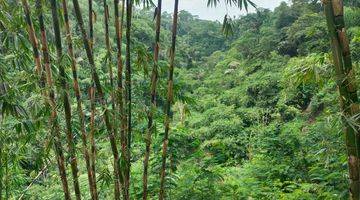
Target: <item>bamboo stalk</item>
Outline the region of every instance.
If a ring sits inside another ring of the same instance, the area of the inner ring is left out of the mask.
[[[90,157],[92,158],[91,165],[92,171],[96,172],[95,171],[96,167],[96,150],[95,137],[94,135],[96,130],[95,125],[96,106],[95,87],[94,81],[92,77],[93,84],[90,87],[89,95],[91,104],[91,117],[90,128],[91,134],[90,138],[91,146],[91,155]],[[93,50],[94,41],[93,22],[93,2],[92,0],[88,0],[88,10],[89,30],[89,40],[91,51]],[[96,182],[96,173],[93,173],[93,178]]]
[[[126,200],[130,199],[129,189],[130,185],[131,158],[131,148],[132,126],[132,116],[131,112],[132,106],[132,99],[131,92],[132,90],[131,81],[131,30],[132,18],[133,0],[126,0],[126,59],[125,82],[125,106],[126,120],[127,124],[125,129],[127,134],[127,143],[126,162],[127,166],[126,170],[125,179],[126,197],[125,195]]]
[[[81,136],[83,145],[83,152],[85,160],[88,177],[89,185],[91,196],[94,200],[98,199],[97,194],[97,189],[96,182],[95,171],[92,170],[91,165],[90,155],[88,150],[87,141],[87,134],[85,126],[85,115],[83,111],[82,105],[81,94],[79,86],[78,78],[77,65],[73,49],[73,45],[69,19],[67,5],[66,0],[62,0],[62,5],[65,24],[67,42],[68,46],[68,52],[71,59],[71,63],[73,79],[73,86],[77,102],[77,109],[79,117],[80,125]]]
[[[104,8],[105,15],[104,13],[105,19],[104,17],[105,31],[105,42],[107,51],[108,63],[109,73],[111,92],[111,100],[113,112],[115,112],[116,108],[115,101],[114,92],[114,81],[112,63],[112,52],[110,43],[109,32],[109,10],[106,0],[103,1],[104,5],[103,4]],[[114,124],[113,128],[114,133],[117,133],[117,129],[115,125]],[[115,113],[113,113],[114,118],[115,117]]]
[[[45,88],[46,76],[46,65],[50,65],[50,58],[48,50],[46,31],[45,28],[42,4],[43,3],[39,0],[36,0],[36,8],[38,13],[38,17],[40,28],[41,33],[42,49],[44,60],[44,65],[43,67],[39,66],[41,67],[43,72],[41,74],[42,84]],[[38,52],[40,50],[34,50],[38,53],[34,53],[35,60],[36,60],[36,54],[40,54]],[[33,48],[37,49],[37,45],[35,44]],[[37,39],[35,38],[36,43],[37,43]],[[40,62],[40,59],[39,61],[34,61],[36,62]]]
[[[120,133],[121,153],[121,157],[122,161],[127,161],[126,154],[127,149],[125,131],[126,121],[124,112],[123,89],[123,83],[122,74],[123,70],[122,51],[122,34],[123,30],[124,10],[125,6],[124,5],[124,0],[122,0],[121,7],[121,20],[119,20],[119,0],[114,0],[114,13],[115,17],[114,20],[115,24],[114,24],[116,32],[117,59],[117,72],[118,80],[117,78],[116,100],[118,112],[118,119],[120,119]],[[125,186],[124,178],[126,169],[122,170],[120,176],[122,184]],[[124,186],[123,189],[123,194],[125,199],[127,198],[126,195],[126,191]]]
[[[152,71],[151,80],[151,96],[150,109],[148,115],[148,125],[146,134],[145,139],[146,146],[145,151],[144,161],[143,180],[143,200],[147,200],[148,173],[148,168],[151,146],[151,138],[152,134],[154,131],[155,123],[153,117],[154,119],[154,112],[156,109],[156,90],[158,75],[158,64],[160,45],[160,38],[161,18],[161,14],[162,0],[158,0],[158,3],[156,9],[156,29],[154,49],[154,63]]]
[[[40,57],[38,45],[38,41],[36,37],[34,28],[32,22],[30,12],[30,8],[28,3],[27,0],[22,0],[23,10],[24,8],[25,19],[27,24],[27,28],[29,39],[32,45],[33,51],[33,58],[35,62],[36,70],[37,73],[40,77],[42,69]]]
[[[54,145],[55,153],[57,158],[57,162],[59,173],[61,179],[64,196],[65,200],[70,200],[71,198],[69,190],[66,172],[64,155],[63,153],[60,134],[59,125],[57,121],[57,112],[56,108],[55,95],[53,89],[53,82],[51,73],[49,53],[48,51],[47,40],[44,22],[42,12],[42,10],[39,10],[39,18],[41,33],[41,37],[42,49],[44,57],[44,66],[46,74],[46,80],[47,86],[50,92],[48,93],[49,97],[51,110],[52,110],[49,122],[51,126],[51,134],[54,140]],[[28,29],[29,38],[33,47],[34,59],[39,73],[41,68],[41,64],[39,55],[38,44],[37,40],[32,23],[29,6],[27,0],[22,0],[22,2],[25,12]],[[41,7],[38,3],[37,8]]]
[[[343,15],[343,0],[323,0],[326,18],[331,40],[331,44],[336,75],[336,81],[340,96],[339,98],[341,111],[343,113],[342,120],[345,127],[344,131],[346,138],[346,144],[348,157],[348,161],[350,185],[349,186],[350,198],[356,200],[360,199],[360,176],[359,167],[360,145],[359,128],[353,128],[346,119],[359,115],[359,109],[357,92],[350,54],[349,42],[346,36],[345,25]]]
[[[115,122],[116,120],[116,116],[115,111],[116,110],[114,92],[114,82],[112,64],[112,56],[109,35],[109,11],[108,6],[106,0],[103,0],[104,13],[105,35],[105,41],[107,52],[108,64],[110,80],[111,93],[110,95],[113,112],[113,116],[115,119],[112,121]],[[117,184],[121,186],[121,171],[120,169],[118,179],[115,180],[119,182]],[[116,194],[120,194],[120,189],[122,188],[115,187],[115,189],[114,193]],[[113,133],[116,134],[117,132],[117,127],[114,123],[113,126]],[[116,195],[114,199],[119,200],[120,199],[120,195]]]
[[[0,200],[2,200],[3,188],[3,161],[2,163],[3,157],[3,148],[1,143],[0,148]]]
[[[76,17],[81,34],[85,50],[90,64],[93,81],[94,81],[99,98],[99,101],[102,107],[104,115],[104,119],[109,138],[114,159],[114,180],[116,191],[120,191],[119,176],[120,169],[119,162],[119,157],[115,137],[110,119],[111,114],[107,108],[106,103],[103,92],[99,77],[97,73],[92,50],[91,49],[89,40],[87,34],[85,30],[84,25],[78,0],[72,0],[73,3]],[[120,197],[120,193],[114,193],[115,197]]]
[[[64,108],[65,112],[66,130],[67,140],[70,158],[70,162],[73,180],[75,195],[77,200],[81,200],[81,193],[78,178],[78,170],[76,154],[75,145],[73,140],[72,125],[71,119],[72,121],[71,106],[68,91],[68,84],[66,80],[66,75],[64,67],[61,62],[63,56],[62,51],[61,35],[58,15],[57,4],[56,0],[50,0],[51,6],[54,31],[55,35],[55,43],[57,54],[57,64],[59,69],[60,77],[61,90],[63,101]]]
[[[96,172],[96,153],[95,134],[95,117],[96,113],[95,94],[95,87],[93,86],[91,86],[89,90],[90,106],[91,111],[90,122],[90,132],[89,136],[90,142],[90,147],[91,145],[90,152],[91,168],[93,172]],[[97,174],[93,173],[93,178],[96,184],[96,175]]]
[[[96,87],[94,82],[94,78],[92,76],[92,82],[93,82],[90,88],[90,92],[91,112],[91,140],[92,148],[91,146],[92,152],[92,167],[93,171],[95,171],[96,165],[96,154],[95,137],[95,133],[96,129],[95,126],[96,106],[96,98],[95,89]],[[94,32],[93,23],[94,17],[93,4],[93,0],[88,0],[88,11],[89,31],[89,42],[90,48],[93,54],[94,38]],[[94,175],[94,180],[96,180],[96,175],[94,172],[93,177]]]
[[[90,45],[91,49],[93,49],[94,39],[93,22],[93,0],[88,0],[88,11],[89,27],[89,37]]]
[[[166,163],[167,151],[169,140],[170,123],[171,113],[171,106],[173,103],[173,79],[174,65],[175,57],[176,39],[177,35],[178,15],[178,0],[175,0],[174,13],[173,19],[172,36],[172,43],[170,51],[170,62],[168,78],[168,86],[167,99],[165,111],[166,111],[165,122],[165,130],[163,143],[162,156],[162,165],[160,183],[160,190],[159,199],[162,200],[165,198],[165,185],[166,167]]]
[[[125,133],[126,125],[127,121],[126,116],[124,109],[124,90],[122,74],[123,72],[122,50],[122,42],[123,34],[124,22],[125,4],[125,0],[122,0],[121,9],[121,10],[120,30],[119,39],[120,43],[118,47],[118,56],[119,60],[117,61],[122,65],[119,65],[118,72],[118,78],[119,98],[119,107],[123,110],[120,110],[121,118],[122,118],[121,122],[122,122],[121,126],[121,130],[122,150],[123,158],[125,161],[126,153],[126,137]]]
[[[26,192],[27,191],[31,188],[34,183],[40,178],[40,176],[44,174],[47,169],[48,171],[48,165],[47,163],[37,175],[30,183],[25,189],[22,193],[18,199],[18,200],[22,200]],[[1,154],[0,156],[1,158]],[[1,196],[0,198],[1,200]]]
[[[8,155],[6,152],[5,157],[5,182],[4,180],[5,186],[5,199],[8,200],[9,200],[10,193],[9,190],[9,166],[8,159]]]

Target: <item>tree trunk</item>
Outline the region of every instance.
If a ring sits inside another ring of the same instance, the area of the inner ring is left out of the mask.
[[[90,157],[87,144],[87,134],[85,124],[85,115],[83,111],[82,105],[81,94],[78,81],[77,69],[77,65],[75,56],[73,50],[73,45],[71,33],[70,24],[67,8],[67,5],[66,0],[63,0],[62,2],[64,18],[68,47],[68,52],[71,59],[71,63],[73,78],[73,85],[77,102],[77,109],[79,117],[80,125],[81,136],[83,145],[83,150],[86,166],[88,176],[89,186],[90,191],[92,199],[96,200],[97,198],[98,200],[97,193],[96,180],[94,176],[95,172],[96,171],[92,171]]]
[[[110,119],[111,119],[111,114],[107,108],[107,107],[99,77],[97,73],[93,55],[88,37],[84,27],[80,7],[78,0],[73,0],[74,8],[76,17],[80,30],[83,42],[86,52],[90,65],[91,69],[92,77],[94,81],[95,85],[99,98],[100,103],[102,107],[104,115],[104,119],[109,138],[114,159],[114,168],[115,176],[114,174],[115,191],[119,191],[119,192],[115,193],[115,198],[120,198],[120,187],[121,188],[118,180],[119,178],[120,167],[119,164],[119,157],[115,137]]]
[[[73,181],[76,199],[79,200],[81,199],[81,193],[78,178],[78,170],[76,154],[75,145],[73,138],[71,119],[72,119],[71,112],[71,106],[68,91],[68,84],[66,79],[66,75],[64,67],[62,64],[62,56],[63,58],[62,49],[61,36],[59,20],[58,15],[57,4],[56,0],[51,0],[51,5],[53,24],[55,36],[55,43],[57,54],[57,64],[59,69],[60,77],[61,90],[63,101],[64,108],[65,112],[66,130],[67,140],[70,159],[71,171],[72,171]]]
[[[151,96],[150,109],[148,115],[148,127],[145,138],[146,145],[145,152],[144,160],[143,181],[143,200],[147,200],[148,170],[148,166],[150,154],[151,146],[151,137],[155,127],[153,118],[154,112],[156,109],[156,90],[158,75],[158,64],[160,44],[160,39],[161,17],[161,12],[162,0],[158,0],[158,4],[156,10],[156,29],[154,49],[154,63],[152,71],[151,80]]]
[[[159,199],[162,200],[165,198],[165,187],[166,167],[166,163],[167,151],[169,140],[170,121],[171,115],[171,106],[173,103],[173,75],[174,67],[175,55],[176,39],[177,35],[178,15],[178,0],[175,0],[174,13],[173,19],[172,36],[172,42],[170,52],[170,62],[168,78],[168,84],[167,99],[165,111],[166,112],[165,121],[165,128],[163,144],[162,155],[162,166],[161,173],[160,186],[160,190]]]
[[[47,40],[44,22],[42,13],[39,9],[39,18],[41,33],[41,38],[42,48],[44,59],[44,66],[46,74],[46,82],[49,89],[49,94],[50,106],[52,111],[49,123],[51,126],[51,134],[54,140],[54,144],[55,152],[57,159],[57,163],[60,177],[62,182],[62,186],[64,194],[64,198],[67,200],[71,199],[69,190],[68,185],[65,166],[65,161],[61,143],[61,139],[59,125],[57,121],[57,112],[56,108],[55,95],[53,89],[53,82],[51,73],[49,52],[48,51]],[[24,8],[27,25],[28,32],[29,36],[33,49],[34,59],[37,69],[38,74],[40,75],[41,67],[40,57],[38,48],[38,44],[31,19],[29,6],[26,0],[21,0]],[[37,6],[40,7],[39,3]]]
[[[323,1],[327,23],[331,39],[331,43],[337,84],[340,96],[339,98],[343,121],[345,128],[344,130],[346,138],[346,144],[348,156],[350,186],[349,190],[350,194],[350,198],[356,200],[360,199],[359,165],[360,140],[358,135],[360,130],[354,126],[350,124],[349,119],[359,114],[359,110],[356,82],[350,54],[349,42],[346,35],[345,26],[343,15],[343,0],[323,0]]]
[[[126,16],[126,59],[125,82],[125,91],[126,89],[125,96],[126,118],[127,126],[126,124],[127,142],[127,148],[126,159],[127,167],[125,177],[126,199],[127,200],[131,199],[130,198],[129,193],[130,181],[131,159],[131,139],[132,133],[131,120],[132,116],[131,113],[132,103],[131,90],[132,92],[131,85],[131,50],[131,30],[133,2],[133,0],[126,0],[126,11],[127,9]]]

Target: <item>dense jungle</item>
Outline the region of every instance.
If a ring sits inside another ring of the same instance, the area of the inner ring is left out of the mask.
[[[227,13],[221,21],[204,19],[178,7],[186,0],[165,1],[154,0],[0,0],[0,200],[19,199],[39,200],[46,199],[102,199],[247,200],[316,200],[360,199],[360,112],[357,86],[360,79],[360,0],[291,0],[282,2],[274,9],[260,8],[255,0],[196,0],[208,6],[219,9],[220,2],[236,8],[244,14],[233,16]],[[174,10],[170,12],[161,9],[169,1]]]

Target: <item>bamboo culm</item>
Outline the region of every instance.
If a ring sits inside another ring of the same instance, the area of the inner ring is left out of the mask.
[[[359,128],[354,128],[349,123],[347,119],[359,114],[359,106],[358,102],[357,89],[355,85],[355,80],[350,53],[349,42],[346,35],[343,13],[343,0],[323,0],[325,14],[329,32],[330,34],[334,65],[336,74],[336,80],[340,96],[339,98],[341,111],[343,113],[342,120],[345,127],[344,131],[345,135],[348,158],[349,175],[350,183],[349,185],[350,199],[355,200],[360,199],[360,175],[359,169],[360,143]]]
[[[24,8],[25,20],[27,25],[27,29],[29,37],[29,39],[32,45],[33,51],[33,58],[35,62],[36,71],[39,76],[41,75],[42,68],[41,65],[40,55],[38,45],[38,41],[36,37],[34,28],[32,22],[31,17],[29,4],[28,4],[27,0],[22,0],[23,10]]]
[[[151,97],[150,108],[148,115],[148,125],[146,134],[145,139],[146,146],[145,149],[143,176],[143,200],[147,200],[148,171],[149,159],[150,155],[151,145],[151,138],[152,134],[154,131],[154,127],[156,127],[154,124],[154,112],[156,109],[156,91],[158,75],[158,63],[160,47],[160,38],[161,18],[161,14],[162,0],[158,0],[158,3],[156,9],[156,23],[154,51],[154,63],[152,71],[151,79],[150,94]]]
[[[1,144],[0,147],[0,200],[2,200],[3,188],[3,160],[2,162],[3,156],[3,148]]]
[[[126,165],[127,165],[126,169],[125,180],[126,196],[126,200],[130,200],[129,192],[130,182],[131,160],[131,148],[132,126],[132,116],[131,112],[132,106],[132,99],[131,92],[132,94],[131,77],[131,41],[131,32],[132,18],[133,0],[126,0],[126,57],[125,84],[125,105],[126,121],[127,125],[126,126],[127,140]]]
[[[115,137],[110,119],[111,119],[111,114],[107,108],[107,107],[99,77],[96,68],[92,50],[90,44],[87,34],[85,30],[79,3],[78,0],[72,0],[74,7],[76,18],[80,31],[87,57],[89,61],[91,69],[92,76],[96,89],[97,93],[99,97],[99,101],[102,107],[104,115],[104,119],[109,138],[114,159],[114,180],[116,191],[120,191],[119,178],[120,174],[119,157]],[[120,194],[116,192],[115,196],[120,198]]]
[[[107,62],[109,73],[110,82],[111,92],[111,101],[113,112],[113,117],[116,117],[115,114],[116,107],[115,103],[114,86],[114,81],[112,59],[112,52],[110,43],[109,32],[109,23],[108,25],[109,17],[109,10],[106,0],[104,0],[103,3],[105,14],[104,13],[105,35],[105,41],[107,52]],[[114,123],[113,130],[114,128],[113,132],[116,133],[117,133],[117,128],[115,124]],[[114,121],[116,121],[116,118],[114,118],[113,122]]]
[[[92,160],[91,164],[91,168],[95,171],[96,165],[96,152],[95,139],[94,135],[96,130],[95,129],[95,125],[96,105],[96,99],[94,91],[95,91],[95,85],[93,82],[90,88],[89,95],[91,103],[91,117],[90,128],[91,134],[90,138],[91,146],[91,156]],[[89,43],[91,50],[93,50],[94,40],[93,21],[93,0],[88,0],[88,11],[89,31]],[[94,172],[93,177],[94,175],[93,179],[96,180],[96,175]]]
[[[93,86],[91,86],[89,90],[89,94],[90,106],[90,114],[91,112],[90,119],[90,131],[89,135],[90,145],[91,146],[90,151],[91,168],[93,172],[96,172],[96,153],[95,134],[96,130],[95,125],[96,105],[95,100],[95,87]],[[96,184],[96,175],[97,174],[93,173],[93,178]]]
[[[4,160],[5,170],[5,182],[4,180],[5,186],[5,199],[8,200],[10,195],[9,188],[9,170],[8,155],[6,154],[4,159],[5,161]]]
[[[63,101],[64,108],[65,112],[66,130],[67,140],[70,159],[70,162],[72,174],[75,193],[76,199],[79,200],[81,199],[81,193],[78,178],[78,171],[77,160],[76,155],[75,144],[73,140],[72,126],[71,119],[72,121],[71,106],[68,91],[68,84],[66,78],[65,70],[62,64],[62,56],[63,58],[62,49],[61,34],[59,21],[58,14],[57,4],[56,0],[50,0],[51,6],[54,31],[55,35],[55,43],[57,54],[57,64],[59,69],[60,77],[61,90]]]
[[[93,52],[94,41],[94,37],[93,20],[93,0],[88,0],[88,13],[89,29],[89,35],[88,33],[89,38],[90,48],[92,51]]]
[[[173,102],[173,79],[174,65],[175,57],[176,39],[177,35],[178,15],[178,0],[175,0],[174,13],[173,19],[172,36],[172,40],[170,52],[170,62],[168,78],[168,85],[167,98],[165,110],[166,113],[165,118],[165,129],[163,142],[162,155],[162,160],[160,180],[160,190],[159,199],[162,200],[165,198],[165,187],[166,167],[166,163],[167,151],[169,140],[170,123],[171,113],[171,106]]]
[[[69,190],[66,172],[65,165],[65,160],[61,142],[61,139],[59,125],[57,121],[57,112],[56,108],[55,95],[53,89],[53,83],[50,65],[49,52],[48,52],[46,32],[42,13],[42,9],[41,2],[37,0],[37,6],[39,13],[39,18],[41,33],[41,37],[42,49],[44,57],[44,64],[46,75],[46,79],[47,87],[50,92],[48,93],[51,111],[51,114],[49,122],[51,126],[51,134],[54,140],[54,146],[60,178],[62,183],[62,187],[64,194],[65,200],[70,200],[71,198]],[[30,11],[29,6],[27,0],[22,0],[23,7],[24,7],[26,23],[30,41],[32,45],[35,64],[36,64],[38,75],[40,75],[41,69],[41,64],[39,51],[38,46],[38,42],[35,33],[30,15]]]
[[[63,13],[64,17],[68,48],[68,53],[70,57],[71,61],[72,72],[73,78],[73,86],[75,93],[77,104],[77,109],[79,117],[80,125],[81,137],[83,145],[83,152],[88,176],[89,186],[91,197],[94,200],[98,199],[97,195],[97,191],[95,171],[93,171],[91,167],[91,163],[89,151],[87,144],[87,134],[85,124],[85,115],[83,109],[81,97],[81,93],[79,85],[78,78],[77,65],[73,49],[73,45],[69,19],[67,5],[66,0],[62,0]]]
[[[117,128],[116,123],[116,115],[115,111],[116,109],[114,93],[114,87],[112,63],[112,55],[110,42],[109,35],[109,12],[107,2],[106,0],[103,0],[104,15],[105,33],[105,41],[107,52],[107,57],[108,61],[107,63],[109,71],[110,84],[111,90],[111,95],[110,93],[112,108],[113,123],[114,121],[112,128],[116,139]],[[118,200],[120,199],[120,192],[121,186],[121,169],[120,167],[119,176],[115,181],[117,181],[117,185],[120,185],[120,188],[118,187],[113,188],[115,189],[114,193],[119,195],[115,195],[115,199]]]
[[[122,75],[123,71],[122,50],[122,34],[123,30],[124,10],[124,1],[122,1],[121,6],[121,21],[119,14],[119,0],[114,0],[114,13],[115,17],[114,20],[115,24],[114,24],[116,32],[117,59],[117,74],[118,78],[117,78],[116,101],[118,112],[118,119],[120,119],[120,133],[121,153],[121,157],[122,163],[126,163],[126,154],[127,150],[125,131],[126,121],[124,112],[123,89],[123,82]],[[126,169],[121,171],[121,179],[123,186],[124,184],[123,190],[124,198],[127,199],[127,195],[125,187],[125,173]]]

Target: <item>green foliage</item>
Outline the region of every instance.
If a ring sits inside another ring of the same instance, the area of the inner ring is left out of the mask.
[[[332,70],[331,69],[332,65],[329,59],[329,55],[325,54],[309,54],[306,58],[299,57],[293,58],[289,60],[288,67],[285,69],[284,82],[288,83],[292,83],[296,87],[301,84],[305,84],[314,83],[319,85],[323,85],[325,80],[331,77]]]
[[[235,6],[241,9],[243,9],[243,6],[247,12],[249,4],[253,7],[256,7],[255,3],[250,0],[224,0],[224,4],[225,3],[231,6]],[[218,6],[216,5],[220,3],[220,0],[208,0],[208,1],[207,5],[210,6]]]
[[[215,200],[242,199],[348,199],[347,161],[338,103],[338,99],[329,51],[329,42],[321,6],[318,2],[309,0],[293,0],[291,5],[283,3],[273,11],[261,9],[238,18],[227,18],[222,32],[233,33],[226,38],[221,32],[222,28],[220,23],[200,19],[186,11],[179,12],[179,32],[174,83],[175,103],[172,110],[173,121],[170,133],[168,168],[166,188],[169,199]],[[44,106],[49,100],[41,95],[47,88],[39,88],[32,58],[31,46],[28,40],[21,7],[13,1],[0,1],[0,178],[4,185],[2,195],[7,189],[9,199],[18,199],[22,194],[24,199],[56,199],[62,196],[61,183],[57,172],[54,154],[51,149],[53,141],[49,134],[48,119],[51,112]],[[133,77],[133,136],[131,184],[130,192],[134,199],[141,199],[144,145],[149,107],[149,94],[154,32],[152,1],[136,1],[144,10],[135,9],[133,24],[132,49]],[[159,187],[159,173],[161,166],[161,147],[163,135],[163,113],[166,96],[168,62],[172,17],[170,13],[163,13],[159,69],[159,83],[155,116],[155,132],[152,139],[149,174],[149,199],[157,199]],[[96,128],[97,162],[97,176],[100,199],[113,199],[113,167],[110,149],[100,108],[97,103]],[[106,100],[110,102],[109,70],[107,64],[111,59],[114,75],[116,71],[115,37],[111,37],[112,57],[106,52],[104,41],[103,8],[101,3],[94,1],[95,23],[95,45],[94,52],[101,82],[105,84]],[[89,118],[88,88],[91,84],[90,70],[83,51],[75,21],[71,18],[76,53],[79,66],[79,77],[87,122]],[[358,72],[360,59],[360,38],[359,9],[351,6],[344,9],[353,60]],[[89,198],[85,163],[81,151],[78,117],[74,112],[73,125],[80,170],[80,183],[84,200]],[[246,9],[254,5],[248,0],[234,1],[230,0],[224,2]],[[49,14],[45,15],[52,59],[54,52]],[[70,61],[66,55],[62,61],[70,81]],[[60,125],[63,131],[65,123],[62,106],[58,106]],[[69,90],[74,111],[76,105],[72,88]],[[221,0],[208,0],[209,6],[215,6]],[[56,65],[52,66],[54,78],[58,78]],[[115,35],[115,29],[110,22],[110,35]],[[82,0],[81,4],[85,14],[87,2]],[[35,28],[39,34],[37,22],[34,16]],[[33,9],[35,1],[29,1]],[[55,91],[60,92],[57,82]],[[33,182],[32,186],[26,189]]]

